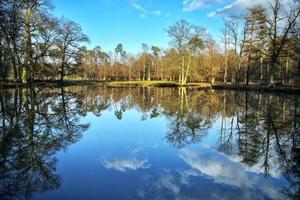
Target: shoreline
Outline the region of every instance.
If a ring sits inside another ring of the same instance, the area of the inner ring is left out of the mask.
[[[212,85],[209,83],[188,83],[184,85],[181,85],[176,82],[168,81],[103,81],[81,80],[67,80],[63,82],[59,81],[35,81],[33,84],[34,87],[58,87],[63,86],[86,85],[99,85],[107,87],[183,87],[197,89],[202,90],[206,89],[227,90],[252,91],[269,92],[273,92],[293,94],[300,94],[300,85],[299,87],[288,85],[274,86],[274,87],[259,85],[261,84],[251,84],[247,86],[242,83],[234,85],[230,84],[218,83]],[[30,85],[19,82],[0,82],[0,90],[18,88],[24,88]]]

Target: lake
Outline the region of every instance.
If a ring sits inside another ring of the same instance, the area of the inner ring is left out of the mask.
[[[95,86],[71,86],[62,88],[35,88],[4,90],[0,92],[0,199],[75,200],[99,200],[182,199],[190,200],[195,199],[298,199],[300,191],[300,96],[240,91],[200,90],[189,88],[119,88]]]

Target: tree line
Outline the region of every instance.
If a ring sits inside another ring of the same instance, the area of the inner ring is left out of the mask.
[[[1,0],[0,9],[0,53],[1,79],[28,82],[39,80],[54,80],[75,79],[109,81],[146,80],[159,80],[176,81],[183,85],[189,82],[208,82],[213,84],[217,81],[226,83],[239,84],[257,83],[270,85],[279,84],[287,84],[294,85],[299,84],[300,66],[300,49],[299,45],[300,33],[299,19],[300,9],[300,2],[291,0],[283,4],[282,0],[274,0],[267,6],[258,4],[248,9],[246,14],[239,16],[231,16],[223,19],[224,24],[222,40],[222,44],[218,44],[204,27],[191,24],[185,20],[181,20],[168,27],[166,31],[170,38],[170,47],[165,49],[153,45],[142,44],[140,53],[134,55],[127,52],[122,44],[118,44],[114,51],[104,52],[99,45],[92,49],[82,46],[83,42],[88,42],[88,38],[82,31],[79,25],[72,21],[65,19],[58,19],[51,15],[51,4],[45,0]]]

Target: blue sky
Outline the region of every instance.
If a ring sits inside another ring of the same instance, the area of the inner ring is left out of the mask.
[[[222,25],[222,17],[226,15],[238,14],[245,11],[246,7],[255,3],[263,2],[265,0],[186,0],[53,0],[54,9],[53,12],[55,16],[70,19],[80,24],[84,33],[88,35],[91,42],[87,46],[91,48],[97,45],[101,46],[104,51],[113,51],[115,47],[118,43],[122,43],[126,52],[137,53],[140,51],[142,43],[158,46],[164,48],[168,48],[169,39],[165,31],[170,25],[181,19],[185,19],[191,23],[205,27],[212,35],[215,40],[220,41]]]

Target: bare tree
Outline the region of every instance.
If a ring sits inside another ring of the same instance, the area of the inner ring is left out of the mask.
[[[62,20],[59,28],[58,31],[59,34],[56,43],[58,59],[59,59],[60,76],[60,80],[63,81],[65,76],[73,74],[77,71],[79,66],[76,64],[75,59],[78,53],[79,46],[77,45],[81,42],[88,42],[88,37],[84,34],[82,33],[81,28],[79,25],[74,22],[67,20]]]
[[[269,37],[271,45],[270,50],[270,66],[271,64],[270,75],[269,83],[272,87],[274,84],[274,79],[276,67],[278,63],[278,59],[283,50],[284,46],[287,44],[288,38],[291,33],[292,30],[295,26],[298,18],[300,14],[300,6],[299,2],[296,1],[293,5],[290,5],[288,10],[285,12],[283,12],[283,6],[281,0],[274,0],[273,4],[270,5],[271,9],[271,15],[269,19],[268,18],[269,32]],[[283,26],[280,24],[284,24]]]

